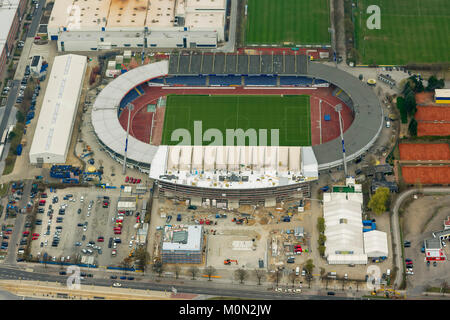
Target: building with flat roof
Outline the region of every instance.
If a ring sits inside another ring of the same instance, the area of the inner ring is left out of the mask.
[[[65,163],[70,143],[77,110],[87,64],[87,58],[83,56],[71,54],[55,57],[52,69],[49,77],[47,86],[32,143],[29,155],[30,164],[50,163],[54,164],[59,163]]]
[[[191,48],[203,47],[215,48],[217,43],[225,40],[225,32],[227,0],[204,0],[198,1],[172,0],[59,0],[54,5],[48,25],[48,35],[51,40],[57,40],[59,51],[84,51],[110,49],[117,47],[130,47]]]
[[[425,257],[427,261],[441,261],[446,260],[446,256],[444,252],[443,251],[441,241],[439,238],[430,238],[432,239],[428,239],[424,240],[425,253]]]
[[[201,225],[175,225],[171,226],[165,225],[164,234],[162,238],[162,243],[161,250],[163,263],[193,263],[198,264],[203,262],[203,229]]]
[[[450,89],[435,89],[435,103],[444,104],[450,104]]]

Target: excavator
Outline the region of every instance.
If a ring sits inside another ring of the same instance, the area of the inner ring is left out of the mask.
[[[235,264],[238,265],[238,261],[236,260],[227,259],[225,260],[224,261],[224,265],[229,265],[233,262],[237,263]]]

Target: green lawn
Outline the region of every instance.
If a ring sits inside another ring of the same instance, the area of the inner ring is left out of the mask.
[[[448,0],[429,0],[425,1],[415,0],[358,0],[358,9],[355,13],[356,19],[355,27],[357,40],[356,45],[363,64],[402,65],[410,63],[429,63],[450,62],[450,8]],[[381,10],[381,29],[368,30],[366,26],[366,21],[369,16],[366,12],[368,5],[377,4]]]
[[[245,131],[252,128],[258,133],[260,129],[267,129],[267,144],[272,146],[270,129],[279,129],[279,146],[311,146],[310,101],[310,97],[306,95],[278,96],[266,95],[262,96],[250,95],[227,96],[219,95],[212,96],[202,95],[169,95],[167,99],[163,132],[162,144],[173,145],[178,144],[178,141],[171,141],[172,132],[177,129],[184,128],[190,132],[192,139],[190,144],[194,144],[194,121],[202,121],[202,132],[204,133],[207,129],[216,128],[222,133],[225,146],[226,129],[241,129]],[[248,145],[248,138],[244,144]],[[203,142],[207,146],[210,142]],[[259,139],[257,144],[261,145]]]
[[[330,44],[330,34],[328,30],[330,26],[329,0],[283,0],[279,1],[271,0],[248,0],[248,10],[246,22],[246,44],[260,44],[281,45],[285,42],[291,42],[295,44],[315,44],[319,45],[326,44]]]

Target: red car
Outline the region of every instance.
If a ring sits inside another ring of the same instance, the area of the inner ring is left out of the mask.
[[[119,234],[120,236],[121,232],[122,231],[114,231],[114,234]]]
[[[34,237],[38,237],[41,235],[38,233],[33,233],[32,236]]]
[[[104,238],[102,237],[98,237],[97,241],[100,242],[104,242]]]
[[[135,183],[139,184],[141,181],[141,179],[137,179],[137,182]]]
[[[125,181],[125,183],[128,183],[129,181],[129,176],[126,176]]]
[[[140,221],[140,217],[138,217],[140,216],[136,217],[136,223],[139,223]]]
[[[27,235],[31,232],[28,231],[25,231],[24,230],[23,235]]]
[[[32,240],[37,240],[39,238],[37,237],[32,237]]]

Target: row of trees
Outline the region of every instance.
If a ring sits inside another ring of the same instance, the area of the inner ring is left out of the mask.
[[[234,271],[234,278],[242,284],[252,275],[255,277],[259,285],[266,279],[267,275],[266,271],[261,269],[254,269],[251,274],[250,271],[242,268],[240,268]],[[212,266],[207,266],[201,270],[196,266],[191,266],[186,271],[186,275],[190,276],[194,281],[202,270],[210,282],[217,273],[217,270]],[[166,269],[165,265],[160,260],[156,260],[152,267],[152,271],[160,276]],[[304,267],[306,271],[308,280],[310,281],[312,277],[311,275],[314,268],[313,260],[309,258],[306,262]],[[281,270],[278,269],[271,273],[269,278],[278,286],[283,274]],[[170,269],[174,274],[177,280],[181,274],[182,270],[179,264],[175,264]],[[289,274],[289,280],[294,284],[298,277],[294,269]]]

